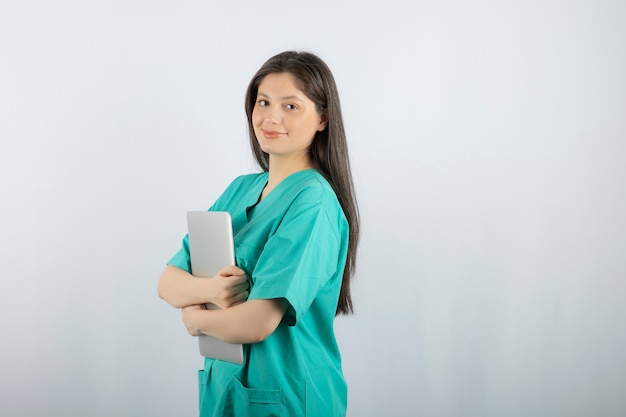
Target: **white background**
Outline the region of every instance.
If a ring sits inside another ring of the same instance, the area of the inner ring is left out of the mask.
[[[626,416],[626,23],[626,2],[605,0],[500,2],[496,1],[392,1],[242,2],[115,0],[104,2],[2,0],[0,9],[0,245],[2,264],[0,298],[0,416],[191,416],[197,413],[196,371],[201,365],[195,340],[186,335],[178,312],[156,297],[156,280],[186,231],[185,211],[207,208],[235,176],[256,170],[247,145],[243,98],[249,78],[268,57],[285,49],[305,49],[319,54],[333,70],[340,90],[363,223],[359,268],[354,284],[356,315],[336,320],[349,388],[349,416],[452,416],[456,417],[577,416]]]

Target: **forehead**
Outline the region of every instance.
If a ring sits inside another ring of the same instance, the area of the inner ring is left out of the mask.
[[[265,76],[259,85],[258,90],[258,94],[281,97],[292,96],[297,96],[303,99],[307,96],[298,88],[295,77],[290,73],[284,72],[282,73],[272,73]]]

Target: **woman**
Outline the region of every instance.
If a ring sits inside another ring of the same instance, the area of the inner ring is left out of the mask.
[[[346,411],[347,390],[341,367],[341,360],[333,329],[334,315],[351,313],[350,280],[354,269],[359,231],[359,217],[355,199],[339,100],[333,76],[324,62],[311,53],[284,52],[269,59],[254,76],[248,87],[245,104],[252,150],[263,172],[237,178],[209,210],[231,212],[237,264],[223,269],[212,279],[195,278],[190,273],[188,238],[183,239],[183,247],[169,262],[159,281],[159,295],[172,305],[182,309],[184,323],[192,336],[205,334],[233,343],[244,343],[245,364],[241,365],[205,358],[205,369],[199,372],[200,416],[344,416]],[[221,310],[205,310],[203,303],[216,303]]]

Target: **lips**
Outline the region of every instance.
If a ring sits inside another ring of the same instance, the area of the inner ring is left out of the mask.
[[[286,134],[282,132],[281,132],[264,129],[262,129],[262,132],[265,137],[269,139],[276,139],[281,137]]]

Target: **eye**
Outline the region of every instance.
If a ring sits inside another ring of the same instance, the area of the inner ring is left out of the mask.
[[[258,100],[257,103],[258,106],[263,107],[267,106],[268,104],[267,100],[261,99],[263,100]]]
[[[285,107],[286,108],[289,110],[296,110],[298,107],[294,104],[286,104]]]

